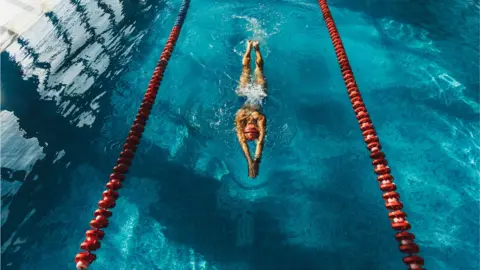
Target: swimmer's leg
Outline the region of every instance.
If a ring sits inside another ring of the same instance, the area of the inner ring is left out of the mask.
[[[254,72],[256,77],[255,82],[256,84],[260,85],[265,92],[267,91],[266,82],[263,69],[264,69],[264,63],[260,50],[258,41],[253,41],[253,46],[255,50],[256,56],[256,67]]]
[[[247,48],[242,60],[242,72],[240,78],[240,88],[243,88],[247,86],[249,79],[251,71],[250,64],[251,57],[250,57],[252,46],[252,41],[248,40],[247,43]]]

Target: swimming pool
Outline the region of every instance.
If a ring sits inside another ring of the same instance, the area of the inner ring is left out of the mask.
[[[404,269],[362,139],[353,115],[329,37],[316,2],[280,1],[214,1],[193,1],[165,76],[137,155],[116,207],[93,269]],[[180,1],[64,1],[2,55],[2,269],[70,269],[102,190],[137,110],[178,11]],[[380,136],[428,269],[474,269],[479,260],[478,203],[478,87],[478,8],[472,5],[430,6],[411,3],[410,15],[399,11],[406,1],[394,1],[380,9],[378,1],[332,1],[332,10],[365,101]],[[241,55],[249,38],[261,41],[270,93],[264,107],[269,129],[260,175],[255,181],[247,178],[246,165],[233,132],[233,120],[237,107],[235,90],[241,69]],[[446,22],[453,9],[462,13],[462,19]]]

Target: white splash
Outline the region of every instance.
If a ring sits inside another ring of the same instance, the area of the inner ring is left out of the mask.
[[[267,95],[263,87],[257,84],[249,83],[246,87],[240,88],[239,87],[236,91],[237,95],[242,96],[246,98],[245,104],[252,105],[256,105],[260,106],[264,103],[263,102],[264,99]]]

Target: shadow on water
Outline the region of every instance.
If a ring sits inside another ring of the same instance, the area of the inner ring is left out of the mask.
[[[168,153],[165,149],[154,147],[146,154],[142,167],[159,168],[155,170],[146,170],[136,169],[132,172],[131,177],[145,177],[153,179],[159,179],[158,189],[153,192],[159,197],[159,201],[148,209],[148,214],[162,224],[164,236],[171,241],[187,245],[204,256],[207,261],[213,261],[224,263],[246,262],[252,267],[248,269],[317,269],[322,256],[317,250],[291,246],[286,245],[286,238],[279,225],[279,221],[268,212],[262,210],[268,202],[261,202],[251,211],[254,221],[253,242],[251,246],[245,247],[238,246],[236,241],[238,224],[236,220],[230,217],[229,209],[219,209],[217,197],[221,191],[221,183],[214,178],[197,174],[191,169],[167,161]],[[235,202],[241,205],[246,205],[250,202],[242,201]],[[140,234],[143,228],[138,227]],[[325,253],[325,258],[331,255]]]
[[[372,208],[372,201],[377,202],[376,198],[365,197],[357,187],[358,175],[354,175],[356,170],[340,170],[345,167],[354,168],[369,168],[362,163],[369,163],[367,154],[361,161],[350,158],[351,152],[344,156],[322,161],[329,170],[329,181],[321,190],[296,187],[295,180],[298,176],[285,170],[272,176],[278,184],[277,189],[286,196],[307,190],[307,195],[312,202],[320,202],[325,209],[333,209],[341,211],[335,225],[339,237],[350,243],[347,248],[332,249],[335,243],[317,243],[324,248],[319,248],[288,244],[290,236],[281,228],[279,219],[275,216],[282,206],[274,200],[268,199],[256,201],[250,209],[254,221],[253,238],[251,245],[243,247],[236,242],[238,224],[235,218],[231,218],[228,207],[220,210],[217,198],[222,189],[219,181],[211,177],[200,175],[188,168],[167,161],[168,154],[165,149],[153,147],[145,156],[142,168],[159,168],[151,170],[134,169],[130,177],[144,177],[160,180],[154,193],[159,196],[159,201],[150,207],[148,214],[162,224],[164,236],[171,241],[187,245],[204,256],[207,261],[214,261],[222,263],[247,263],[251,269],[283,269],[288,270],[333,269],[354,260],[359,269],[382,269],[374,267],[379,255],[387,257],[395,252],[392,233],[388,225],[388,220],[382,212]],[[359,235],[359,230],[370,230],[368,243],[363,234]],[[358,209],[363,209],[366,218],[358,218]],[[235,204],[249,206],[250,202],[240,200]],[[347,191],[349,196],[336,196]],[[140,234],[142,229],[140,225],[137,232],[132,234]],[[372,184],[377,184],[372,175]],[[393,251],[384,248],[389,245]],[[357,256],[361,250],[362,256]]]
[[[392,242],[393,237],[386,218],[380,207],[376,207],[379,198],[366,196],[364,190],[358,182],[364,180],[358,175],[367,175],[368,156],[350,152],[341,156],[319,160],[319,164],[326,169],[326,174],[319,176],[305,175],[300,172],[295,172],[290,170],[280,171],[272,177],[279,183],[276,187],[279,193],[294,197],[298,194],[307,194],[306,202],[314,207],[311,218],[315,220],[315,214],[319,215],[318,222],[319,226],[311,228],[300,227],[295,230],[302,231],[308,229],[315,231],[324,226],[326,221],[321,218],[322,212],[335,213],[335,219],[329,218],[328,220],[335,223],[325,227],[336,227],[324,241],[317,242],[318,248],[296,247],[285,245],[285,236],[283,236],[278,244],[280,248],[269,250],[258,249],[257,253],[267,257],[280,259],[279,261],[270,263],[265,269],[348,269],[354,264],[356,269],[384,269],[375,262],[382,258],[391,257],[396,251]],[[305,177],[318,183],[323,175],[322,186],[315,187],[299,185],[299,180]],[[261,269],[266,263],[266,258],[257,258],[255,263],[256,269]],[[371,185],[376,185],[375,177],[371,175]],[[362,209],[360,214],[358,209]]]
[[[313,97],[308,100],[316,100],[315,102],[305,101],[299,101],[296,105],[296,110],[297,114],[302,115],[298,122],[301,126],[303,123],[303,130],[308,130],[321,126],[331,134],[335,134],[338,136],[349,134],[352,130],[356,130],[354,125],[349,125],[348,123],[354,124],[354,114],[349,110],[347,101],[345,103],[331,99],[324,99]]]

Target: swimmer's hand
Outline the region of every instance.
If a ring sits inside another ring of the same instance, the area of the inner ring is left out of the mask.
[[[247,160],[248,164],[248,176],[251,178],[255,178],[255,175],[253,169],[254,165],[253,167],[253,160],[251,159],[249,159]]]
[[[256,178],[258,176],[259,168],[259,164],[260,164],[259,160],[255,159],[256,160],[249,160],[249,177],[252,178]]]

